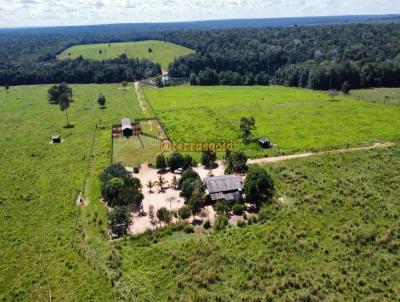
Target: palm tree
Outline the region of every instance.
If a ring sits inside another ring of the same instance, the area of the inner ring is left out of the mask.
[[[178,184],[178,180],[176,176],[174,174],[172,181],[172,185],[176,191]]]
[[[163,190],[163,186],[165,183],[166,182],[164,178],[160,175],[159,176],[158,181],[156,183],[159,188],[160,188],[160,192],[164,191]]]
[[[146,185],[149,190],[149,193],[152,193],[152,189],[154,186],[154,184],[150,179],[147,184],[148,185]]]

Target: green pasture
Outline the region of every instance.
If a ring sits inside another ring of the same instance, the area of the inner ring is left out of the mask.
[[[358,98],[358,99],[372,102],[377,103],[400,105],[400,88],[372,88],[370,89],[353,90],[352,89],[351,94],[354,98]]]
[[[325,155],[264,166],[273,177],[277,190],[275,199],[281,206],[268,206],[267,223],[259,225],[248,225],[242,228],[230,228],[222,233],[186,235],[182,233],[161,232],[151,235],[146,235],[119,243],[123,256],[123,275],[116,289],[116,296],[123,301],[139,300],[144,301],[302,301],[396,300],[400,295],[400,282],[399,267],[400,247],[398,219],[400,215],[400,148],[396,146],[388,149]]]
[[[0,174],[0,228],[1,232],[0,287],[0,301],[48,301],[51,293],[52,301],[107,301],[112,299],[111,282],[106,279],[108,263],[107,257],[111,250],[106,233],[107,220],[104,206],[99,202],[98,177],[101,170],[111,162],[111,124],[126,116],[133,118],[140,114],[131,85],[125,90],[114,84],[105,85],[72,85],[74,97],[69,112],[70,121],[74,128],[65,130],[66,118],[57,106],[48,104],[47,95],[48,85],[10,87],[8,94],[5,89],[0,89],[0,112],[2,140],[0,142],[1,165]],[[87,175],[86,194],[90,201],[90,205],[82,210],[77,207],[75,201],[84,184],[85,175]],[[107,108],[103,110],[98,108],[97,99],[100,93],[105,94],[107,101]],[[58,145],[50,145],[51,135],[60,133],[64,143]]]
[[[148,41],[115,43],[80,45],[73,46],[63,51],[58,57],[58,59],[65,59],[69,58],[74,59],[80,56],[82,56],[87,59],[102,60],[117,58],[122,54],[126,54],[129,58],[148,59],[155,63],[159,63],[163,69],[167,69],[169,64],[173,62],[175,58],[185,56],[194,53],[194,51],[185,47],[175,44],[161,41],[150,40]],[[150,53],[149,49],[153,50]]]
[[[181,86],[160,89],[146,88],[146,94],[162,121],[166,125],[169,136],[175,141],[190,142],[210,142],[226,140],[234,140],[236,149],[245,151],[251,157],[315,150],[320,150],[359,145],[368,144],[378,141],[394,140],[400,137],[400,109],[395,106],[385,104],[362,101],[353,96],[340,96],[334,101],[324,92],[278,86],[262,87],[200,87]],[[240,119],[244,116],[253,116],[256,121],[256,128],[252,133],[257,137],[266,137],[271,139],[278,147],[270,151],[265,151],[255,143],[248,145],[241,144]]]

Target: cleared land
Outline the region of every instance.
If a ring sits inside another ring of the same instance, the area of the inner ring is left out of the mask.
[[[330,97],[326,93],[308,90],[276,86],[266,87],[197,87],[182,86],[160,89],[146,88],[147,96],[163,122],[166,126],[169,135],[173,140],[185,142],[210,142],[226,140],[234,140],[236,149],[245,151],[250,157],[259,157],[306,151],[326,150],[336,148],[369,144],[379,141],[389,141],[399,138],[400,118],[400,110],[397,106],[361,101],[352,96],[339,96],[336,101],[330,101]],[[257,130],[253,130],[254,136],[269,137],[273,143],[279,146],[273,150],[265,151],[255,143],[248,145],[241,144],[239,125],[242,116],[255,116]]]
[[[69,58],[74,59],[80,56],[82,56],[87,59],[102,60],[117,58],[122,54],[126,54],[129,58],[148,59],[155,63],[159,63],[163,69],[167,69],[169,64],[173,62],[175,58],[185,56],[194,53],[194,50],[175,44],[161,41],[149,40],[149,41],[115,43],[80,45],[72,46],[61,53],[58,57],[58,59],[67,59]]]
[[[396,300],[400,293],[399,259],[400,249],[398,218],[400,214],[400,175],[400,147],[348,153],[331,154],[267,165],[266,169],[272,174],[278,190],[277,201],[282,204],[280,208],[270,207],[267,224],[249,225],[243,228],[232,228],[222,233],[185,235],[181,233],[161,232],[118,243],[124,257],[122,281],[117,287],[117,296],[126,302],[133,299],[143,300],[242,301],[268,301],[281,300],[285,301],[376,300]]]
[[[98,201],[99,197],[98,176],[101,170],[110,163],[111,150],[110,126],[122,116],[136,117],[140,112],[134,100],[133,85],[126,91],[115,85],[73,85],[74,100],[69,111],[70,121],[76,127],[64,130],[65,116],[58,107],[47,103],[47,92],[49,85],[11,87],[8,94],[4,89],[0,89],[0,130],[2,137],[0,144],[1,163],[0,176],[1,182],[0,199],[1,209],[0,213],[1,247],[0,272],[0,301],[48,301],[50,292],[53,301],[105,301],[112,300],[112,291],[111,282],[105,278],[113,259],[107,257],[112,250],[112,246],[107,244],[106,228],[107,220],[104,207]],[[88,180],[85,192],[90,202],[88,207],[77,209],[75,200],[82,187],[88,170]],[[101,92],[107,97],[107,109],[99,110],[96,100]],[[64,140],[62,145],[49,145],[51,134],[59,133]],[[86,260],[80,255],[85,255]]]

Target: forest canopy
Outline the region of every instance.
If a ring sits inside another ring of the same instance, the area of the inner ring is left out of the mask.
[[[113,26],[105,27],[100,32],[86,27],[72,28],[61,33],[54,29],[0,31],[0,85],[11,85],[67,82],[72,83],[108,83],[138,80],[160,74],[160,66],[147,61],[130,60],[123,56],[118,59],[97,62],[83,59],[56,61],[56,55],[72,45],[83,44],[149,40],[164,40],[196,50],[196,54],[176,59],[169,69],[170,76],[189,78],[192,85],[266,85],[270,83],[317,89],[342,89],[343,83],[348,82],[350,89],[373,87],[400,87],[400,23],[382,23],[278,27],[161,31],[140,29],[120,26],[117,31]]]

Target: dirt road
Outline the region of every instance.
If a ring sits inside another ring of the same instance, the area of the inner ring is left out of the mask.
[[[319,155],[334,153],[341,153],[357,151],[364,150],[369,150],[379,148],[387,148],[395,145],[392,143],[386,142],[388,143],[376,143],[373,145],[364,147],[360,147],[344,149],[339,149],[330,151],[312,152],[303,153],[291,155],[275,157],[271,157],[255,159],[251,159],[246,163],[251,164],[263,164],[283,161],[300,158],[304,158]]]

